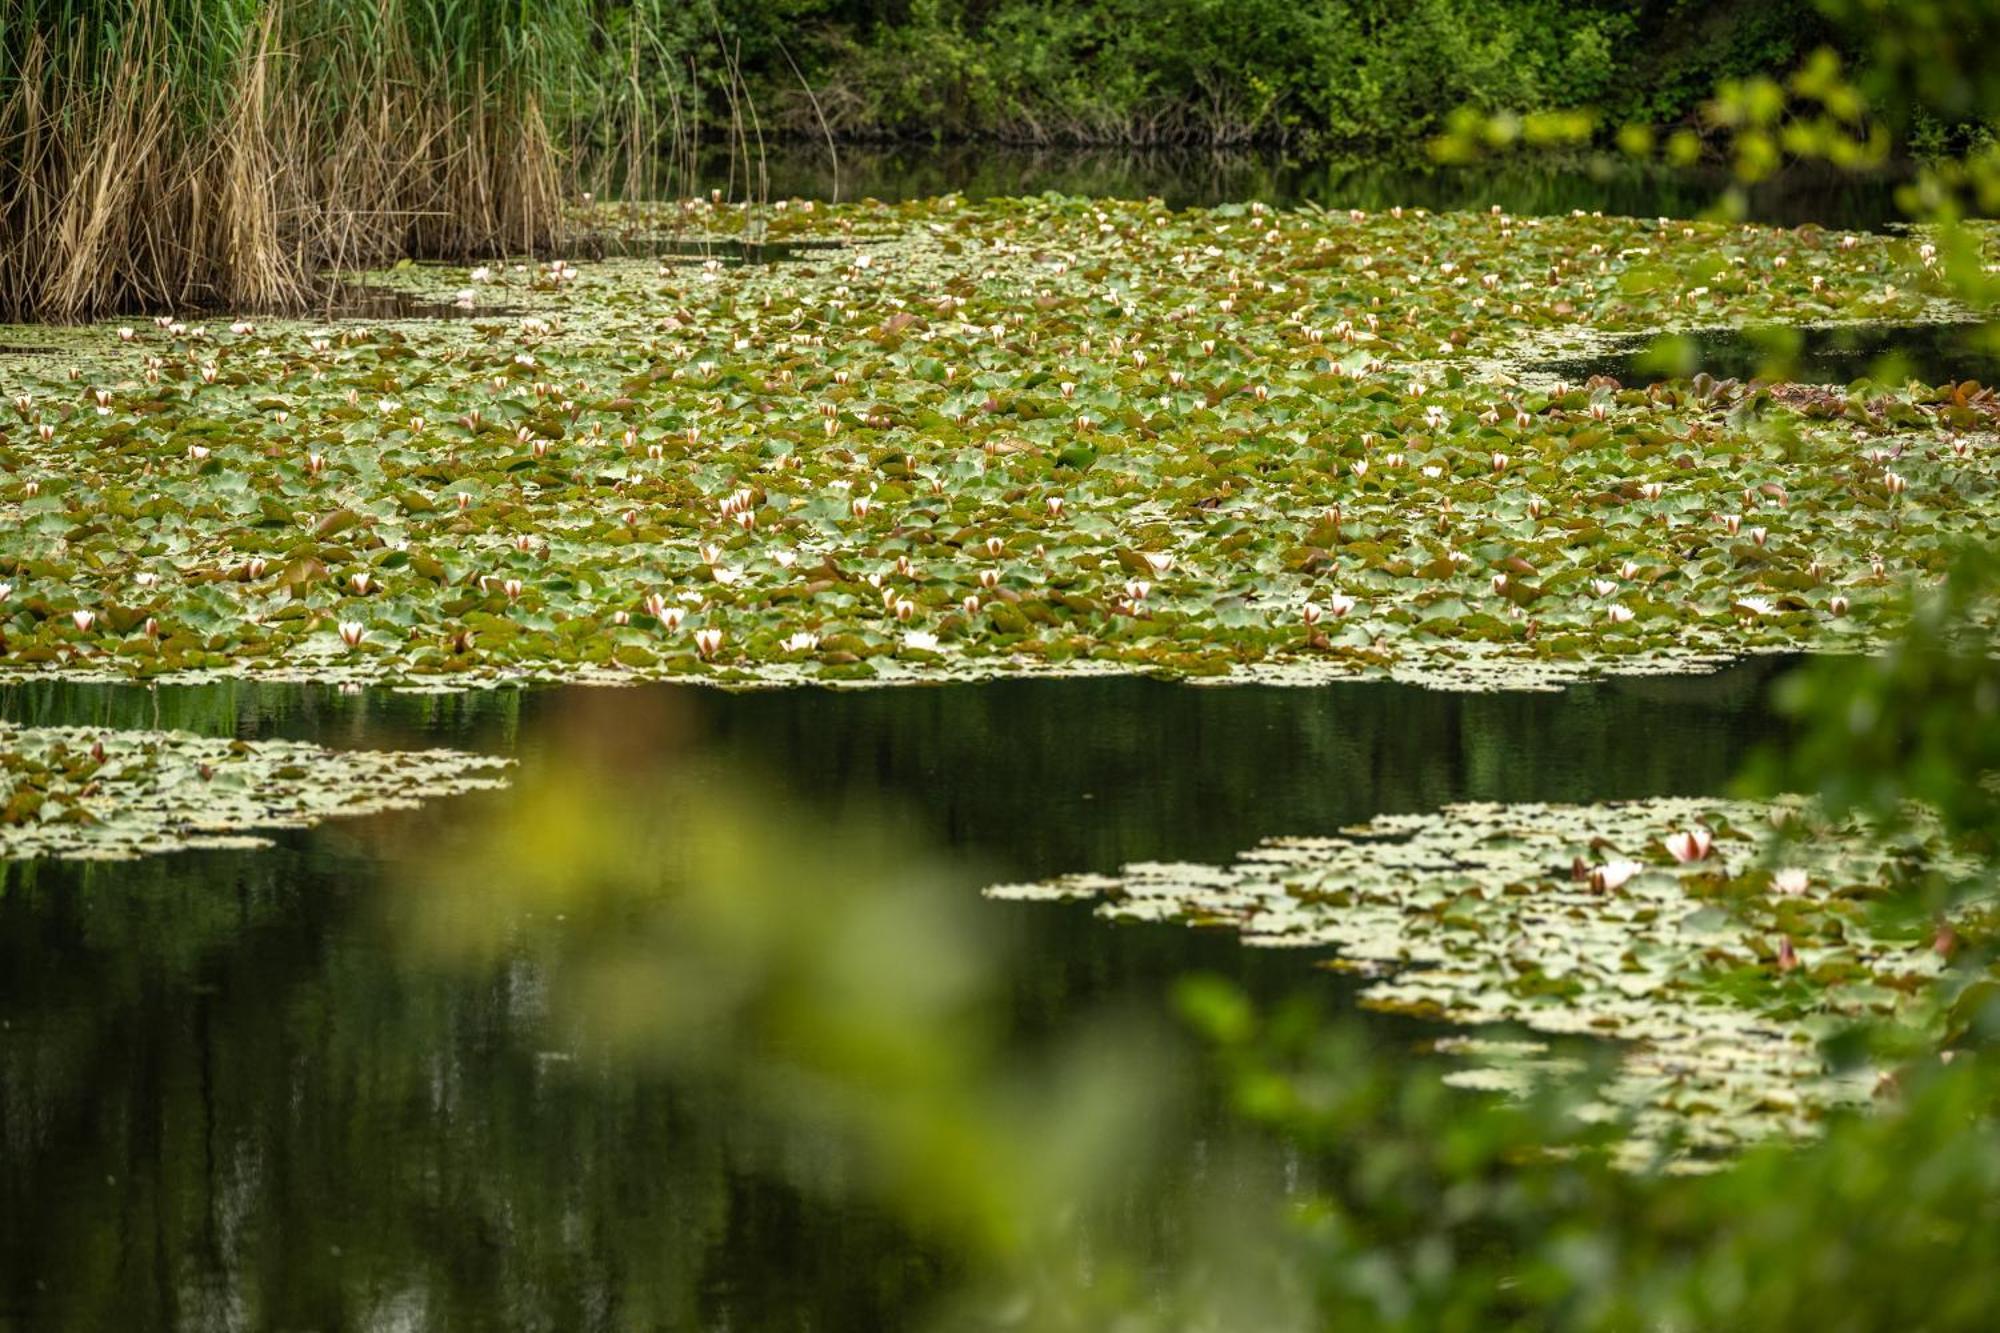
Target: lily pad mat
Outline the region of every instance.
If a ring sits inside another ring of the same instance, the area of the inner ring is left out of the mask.
[[[731,684],[929,680],[1021,672],[1132,671],[1303,682],[1371,673],[1461,688],[1549,686],[1593,672],[1682,670],[1746,652],[1869,647],[1899,628],[1899,586],[1938,574],[1951,539],[1987,530],[1995,515],[1995,398],[1969,385],[1799,393],[1733,384],[1557,385],[1524,370],[1529,361],[1633,331],[1743,323],[1954,317],[1920,238],[1587,216],[1168,209],[1145,202],[943,200],[770,212],[769,239],[842,243],[778,265],[622,260],[449,272],[411,267],[381,281],[516,313],[468,322],[309,326],[211,320],[95,329],[72,378],[21,367],[0,417],[0,672],[186,680],[233,676],[430,684],[694,677]],[[618,213],[628,235],[694,222],[723,232],[744,222],[732,210],[681,208]]]
[[[0,725],[0,859],[62,858],[127,861],[148,854],[198,848],[251,848],[269,845],[259,830],[308,827],[326,819],[413,808],[425,799],[505,786],[499,772],[511,761],[445,750],[347,751],[288,741],[209,738],[180,732]]]
[[[1238,930],[1248,945],[1328,950],[1335,965],[1377,978],[1363,993],[1367,1005],[1463,1025],[1514,1025],[1548,1037],[1602,1036],[1622,1041],[1620,1063],[1586,1115],[1630,1120],[1618,1153],[1633,1164],[1664,1154],[1692,1166],[1764,1137],[1802,1134],[1834,1107],[1865,1104],[1878,1092],[1876,1070],[1835,1072],[1821,1056],[1817,1040],[1857,1018],[1886,1018],[1932,1034],[1939,1024],[1931,982],[1944,966],[1932,928],[1887,930],[1870,906],[1925,872],[1959,876],[1972,869],[1922,820],[1892,840],[1856,823],[1822,827],[1805,805],[1666,798],[1595,806],[1461,804],[1427,815],[1385,816],[1337,837],[1270,839],[1229,867],[1142,862],[1114,876],[1080,875],[987,890],[997,899],[1094,898],[1101,916],[1124,921],[1173,921]],[[1548,1055],[1543,1044],[1456,1039],[1445,1047],[1483,1062],[1460,1078],[1474,1087],[1517,1088]],[[1770,847],[1774,822],[1792,835]]]

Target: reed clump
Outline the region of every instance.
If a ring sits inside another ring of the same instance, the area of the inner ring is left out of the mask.
[[[15,0],[0,8],[0,319],[73,320],[121,310],[190,307],[282,308],[307,302],[328,273],[405,256],[441,258],[545,251],[558,233],[576,120],[602,103],[605,33],[599,6],[585,0]]]

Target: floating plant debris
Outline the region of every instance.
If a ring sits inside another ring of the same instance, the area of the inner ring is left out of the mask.
[[[306,827],[328,819],[412,808],[423,800],[505,785],[498,773],[509,761],[447,750],[341,751],[299,742],[208,738],[185,733],[87,728],[28,728],[0,722],[0,859],[59,858],[121,860],[185,849],[267,846],[259,830]]]
[[[1993,524],[2000,397],[1971,383],[1852,392],[1710,380],[1559,385],[1529,365],[1636,331],[1729,324],[1929,319],[1955,313],[1919,238],[1581,216],[1284,212],[1249,206],[1176,213],[1146,202],[944,200],[771,210],[755,241],[793,256],[776,265],[611,260],[382,273],[380,286],[469,308],[463,321],[327,325],[177,320],[94,330],[72,380],[38,361],[14,366],[0,414],[0,673],[195,680],[223,675],[430,684],[691,677],[740,686],[1112,671],[1303,682],[1372,674],[1464,688],[1555,685],[1587,674],[1695,669],[1746,652],[1868,648],[1898,629],[1897,588],[1941,573],[1949,542]],[[694,205],[619,213],[625,239],[747,236],[742,212]]]
[[[1875,1071],[1834,1071],[1822,1057],[1817,1040],[1851,1019],[1885,1017],[1930,1032],[1938,1020],[1930,981],[1942,968],[1932,929],[1887,925],[1870,907],[1921,874],[1966,875],[1972,868],[1922,819],[1894,839],[1856,823],[1824,827],[1808,805],[1673,798],[1590,806],[1461,804],[1427,815],[1384,816],[1338,837],[1270,839],[1227,867],[1169,863],[1130,864],[1118,876],[1082,875],[987,890],[1001,899],[1093,898],[1106,918],[1234,928],[1249,945],[1329,950],[1332,965],[1377,978],[1363,994],[1368,1005],[1468,1026],[1510,1025],[1552,1038],[1605,1037],[1623,1042],[1620,1064],[1587,1115],[1630,1119],[1620,1155],[1637,1164],[1665,1151],[1689,1167],[1764,1137],[1804,1134],[1833,1107],[1866,1104],[1877,1091]],[[1458,1082],[1515,1090],[1544,1069],[1562,1067],[1541,1041],[1451,1040],[1440,1047],[1478,1061]]]

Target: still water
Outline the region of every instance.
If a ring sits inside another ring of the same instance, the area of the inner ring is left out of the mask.
[[[1352,983],[1293,953],[1241,949],[1227,933],[1105,924],[1075,906],[988,902],[982,885],[1149,859],[1224,861],[1265,835],[1327,833],[1370,816],[1464,800],[1580,800],[1721,791],[1749,748],[1775,735],[1768,692],[1786,664],[1764,659],[1710,677],[1594,683],[1556,694],[1453,695],[1376,682],[1306,690],[1195,687],[1141,680],[999,682],[873,692],[566,689],[439,698],[281,686],[134,689],[36,684],[0,688],[0,718],[310,739],[335,747],[449,746],[516,757],[511,788],[283,836],[265,851],[183,853],[122,865],[0,864],[0,1328],[884,1329],[923,1324],[969,1291],[985,1323],[1023,1327],[1019,1297],[978,1285],[991,1257],[1046,1249],[1101,1286],[1122,1270],[1141,1299],[1240,1204],[1268,1209],[1303,1169],[1281,1147],[1242,1136],[1168,1003],[1174,977],[1208,969],[1267,999],[1306,991],[1341,1009]],[[1428,1030],[1377,1020],[1377,1039],[1415,1052]]]
[[[984,145],[931,148],[844,148],[836,157],[820,146],[773,145],[751,172],[724,153],[702,162],[702,187],[725,189],[733,198],[761,188],[771,198],[914,200],[954,192],[973,198],[1043,194],[1162,199],[1170,208],[1203,207],[1257,199],[1284,207],[1482,209],[1495,205],[1519,215],[1548,215],[1579,209],[1631,216],[1698,217],[1715,208],[1733,182],[1724,168],[1673,169],[1642,165],[1611,154],[1519,154],[1472,166],[1442,167],[1421,160],[1309,160],[1267,152],[1050,150]],[[1840,173],[1807,166],[1790,167],[1744,192],[1744,218],[1788,227],[1810,223],[1830,228],[1878,229],[1907,220],[1896,196],[1903,169],[1871,174]]]
[[[1931,386],[1973,381],[1986,385],[2000,384],[2000,346],[1989,327],[1971,322],[1750,328],[1633,339],[1629,348],[1601,356],[1553,362],[1540,368],[1576,381],[1605,374],[1629,385],[1706,374],[1716,379],[1784,381],[1845,386],[1867,378],[1880,385],[1899,386],[1912,379]]]

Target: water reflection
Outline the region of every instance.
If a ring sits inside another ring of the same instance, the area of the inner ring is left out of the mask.
[[[1577,381],[1602,374],[1633,384],[1705,373],[1714,378],[1847,385],[1864,378],[1897,387],[1913,379],[1932,386],[1973,380],[1989,386],[2000,382],[2000,346],[1991,327],[1979,323],[1933,323],[1902,325],[1775,326],[1670,335],[1636,342],[1627,350],[1604,356],[1553,362],[1539,368]]]
[[[1074,910],[980,901],[980,884],[1155,856],[1219,860],[1268,833],[1326,831],[1374,813],[1464,799],[1567,799],[1718,790],[1748,743],[1769,731],[1763,696],[1776,664],[1757,662],[1710,679],[1616,683],[1539,696],[1447,696],[1380,684],[1307,691],[1185,688],[1145,681],[1017,682],[897,692],[729,694],[677,687],[429,697],[239,685],[153,691],[44,684],[0,690],[0,717],[313,738],[334,745],[448,744],[520,755],[517,788],[285,838],[270,852],[189,854],[113,866],[0,866],[0,1321],[35,1327],[884,1328],[924,1318],[1102,1327],[1103,1303],[1157,1305],[1184,1282],[1247,1272],[1211,1262],[1297,1178],[1283,1156],[1236,1139],[1160,1004],[1172,976],[1206,966],[1269,996],[1306,985],[1339,996],[1347,981],[1180,927],[1111,929]],[[1249,1318],[1279,1290],[1208,1287],[1200,1295]],[[1407,1045],[1413,1032],[1385,1023],[1380,1040]]]
[[[1443,167],[1423,161],[1346,160],[1302,161],[1280,153],[1016,148],[985,145],[845,147],[836,162],[821,145],[774,145],[765,161],[770,197],[904,200],[957,192],[974,198],[1055,192],[1079,196],[1158,197],[1176,209],[1257,200],[1280,205],[1379,210],[1395,205],[1443,210],[1500,207],[1521,215],[1549,215],[1580,209],[1618,215],[1696,217],[1713,208],[1734,182],[1725,169],[1672,170],[1643,166],[1607,153],[1557,158],[1523,155],[1472,166]],[[1791,226],[1813,223],[1832,228],[1876,229],[1905,219],[1894,198],[1897,179],[1799,166],[1752,187],[1745,196],[1746,219]],[[703,186],[742,188],[740,168],[733,179],[726,153],[717,153],[704,165]]]

